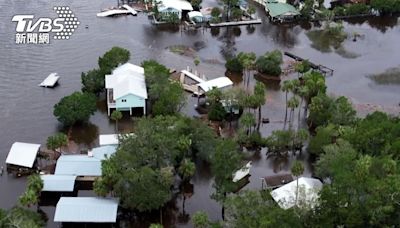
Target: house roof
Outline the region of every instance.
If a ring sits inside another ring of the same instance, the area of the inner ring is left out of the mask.
[[[102,146],[94,148],[88,152],[92,153],[93,157],[99,159],[99,160],[103,160],[110,157],[110,156],[116,152],[117,148],[117,146],[115,145],[109,145],[105,146]]]
[[[180,0],[162,0],[159,6],[159,10],[162,11],[169,8],[173,8],[179,11],[185,10],[188,11],[193,11],[193,7],[192,6],[188,1]]]
[[[118,200],[114,198],[83,197],[61,197],[56,206],[56,209],[54,219],[55,222],[83,222],[106,223],[114,223],[116,222],[118,206]]]
[[[221,77],[214,79],[197,84],[203,91],[207,92],[213,88],[215,87],[219,89],[227,87],[233,85],[233,82],[227,77]]]
[[[101,176],[102,172],[101,171],[101,160],[93,157],[89,157],[88,155],[61,155],[57,161],[55,172],[55,175],[64,175],[87,176]]]
[[[314,207],[316,204],[319,196],[318,193],[322,188],[322,184],[320,180],[313,178],[303,177],[298,178],[298,184],[299,188],[298,195],[297,205]],[[297,180],[295,180],[278,188],[270,192],[273,198],[277,202],[280,207],[284,209],[288,209],[296,205]]]
[[[266,7],[271,17],[281,16],[298,15],[300,14],[298,10],[293,6],[289,4],[285,3],[270,1],[272,2],[266,2]]]
[[[130,63],[126,63],[114,69],[111,75],[105,75],[105,87],[108,89],[113,89],[113,93],[114,99],[118,99],[124,96],[131,94],[138,96],[142,98],[147,99],[147,91],[144,73],[144,69],[141,67]]]
[[[99,142],[100,146],[111,145],[117,145],[119,144],[119,140],[118,137],[122,135],[120,134],[100,134],[99,137]],[[136,135],[133,133],[128,133],[127,136]]]
[[[237,171],[235,173],[233,176],[233,182],[237,182],[245,177],[250,174],[250,169],[252,165],[252,162],[251,161],[249,162],[243,167]]]
[[[35,144],[19,142],[16,142],[12,144],[12,145],[8,155],[6,159],[6,163],[9,164],[25,167],[32,168],[36,158],[38,152],[40,147],[40,144]]]
[[[75,182],[76,176],[70,175],[42,175],[40,176],[43,182],[43,187],[42,191],[55,192],[72,192],[74,189]]]
[[[188,13],[189,18],[199,17],[203,17],[203,14],[201,12],[197,11],[193,11]]]

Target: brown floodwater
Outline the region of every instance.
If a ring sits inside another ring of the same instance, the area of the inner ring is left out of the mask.
[[[132,63],[139,64],[144,60],[154,59],[171,68],[183,69],[187,66],[194,67],[193,58],[178,55],[168,51],[168,47],[174,45],[185,45],[194,49],[201,62],[195,69],[211,78],[225,75],[224,64],[225,58],[241,51],[248,52],[252,51],[259,55],[275,49],[289,51],[318,64],[327,66],[335,70],[333,76],[327,78],[328,90],[330,94],[348,96],[362,115],[376,109],[388,111],[395,114],[399,114],[400,87],[395,85],[378,85],[366,76],[383,72],[387,69],[400,66],[400,27],[398,18],[376,18],[344,22],[345,31],[351,34],[358,33],[362,36],[354,43],[351,36],[344,41],[340,50],[323,51],[316,49],[306,33],[311,29],[320,28],[318,24],[308,24],[278,26],[268,23],[262,9],[258,7],[258,14],[265,22],[261,25],[250,27],[225,28],[182,32],[178,29],[158,28],[150,25],[146,15],[140,13],[137,17],[127,16],[115,18],[97,18],[96,14],[102,9],[116,4],[115,0],[83,1],[62,0],[57,2],[41,0],[15,0],[11,1],[0,1],[0,130],[0,165],[4,166],[7,154],[13,142],[19,141],[45,144],[46,138],[58,131],[64,131],[53,115],[53,106],[63,97],[81,88],[80,73],[97,67],[98,57],[115,45],[130,49]],[[55,5],[65,5],[70,7],[79,19],[81,25],[69,40],[51,41],[50,45],[15,45],[15,23],[10,21],[14,14],[33,14],[37,17],[56,16],[52,10]],[[187,195],[184,206],[182,194],[178,193],[163,211],[163,220],[167,226],[190,227],[190,217],[194,212],[202,210],[207,212],[211,220],[221,220],[221,206],[209,197],[213,193],[212,178],[208,165],[200,163],[197,171],[191,182],[193,186],[192,192]],[[87,125],[75,127],[71,132],[71,136],[75,143],[73,152],[98,145],[98,134],[114,133],[115,124],[107,118],[104,102],[99,102],[98,110]],[[276,160],[266,158],[265,151],[246,156],[253,161],[250,182],[245,189],[261,189],[261,177],[279,172],[288,172],[294,158],[303,160],[307,164],[305,175],[311,175],[311,170],[306,153],[286,159]],[[267,88],[267,102],[263,109],[263,116],[271,118],[271,123],[261,126],[262,135],[266,136],[276,129],[281,129],[285,109],[284,97],[276,83],[265,81]],[[11,175],[4,174],[0,179],[0,208],[11,208],[25,188],[25,178],[16,178]],[[158,222],[159,212],[149,215],[125,214],[121,215],[123,227],[145,227],[151,222]],[[61,77],[59,86],[53,89],[44,89],[37,86],[50,72],[57,72]],[[193,109],[197,99],[188,95],[188,101],[182,112],[191,117],[199,114]],[[48,219],[47,227],[58,227],[61,225],[52,222],[54,214],[54,206],[41,207]],[[125,116],[119,125],[120,131],[129,131],[131,127],[131,117]],[[79,191],[80,196],[94,195],[89,191]],[[217,5],[215,1],[207,0],[203,5]],[[233,78],[237,86],[241,86],[241,78]],[[253,78],[250,82],[250,88],[256,83]]]

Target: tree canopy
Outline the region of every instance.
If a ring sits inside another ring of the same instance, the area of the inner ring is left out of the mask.
[[[102,162],[102,177],[96,180],[94,188],[96,193],[104,196],[111,192],[120,198],[124,207],[141,211],[147,211],[160,208],[172,198],[172,188],[174,173],[179,172],[184,179],[190,178],[194,173],[195,168],[191,159],[197,157],[200,159],[209,159],[213,154],[213,148],[215,145],[215,135],[213,131],[201,122],[186,117],[170,116],[157,116],[154,118],[141,118],[136,122],[134,135],[122,137],[120,145],[116,153],[109,159]]]
[[[75,92],[70,95],[63,98],[54,106],[54,114],[60,122],[67,126],[71,126],[79,122],[84,122],[88,121],[90,117],[96,110],[96,98],[93,94],[87,93]]]
[[[107,51],[102,57],[99,57],[98,64],[103,74],[110,74],[114,68],[115,68],[120,65],[125,63],[129,61],[130,56],[130,52],[127,50],[123,48],[119,47],[112,47],[111,50]]]

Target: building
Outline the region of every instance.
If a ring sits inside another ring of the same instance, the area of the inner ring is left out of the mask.
[[[57,204],[54,217],[54,222],[81,223],[115,223],[117,220],[118,203],[118,199],[114,198],[87,197],[86,197],[61,197]]]
[[[19,142],[15,142],[12,146],[6,159],[6,164],[11,165],[16,167],[33,168],[38,153],[40,148],[40,144],[35,144]]]
[[[193,9],[192,5],[187,1],[181,0],[162,0],[158,6],[158,10],[161,15],[163,14],[166,15],[174,13],[172,14],[177,14],[178,18],[181,19],[189,12],[194,10]]]
[[[276,1],[269,1],[267,0],[265,5],[265,9],[271,20],[271,21],[276,22],[283,22],[292,21],[301,14],[300,13],[294,6],[293,6],[289,4]]]
[[[319,197],[319,191],[322,189],[323,185],[321,181],[317,179],[305,177],[301,177],[296,180],[290,182],[270,192],[272,197],[278,204],[282,209],[288,209],[296,205],[302,208],[313,208],[317,205]],[[296,194],[297,196],[297,203],[296,200]]]
[[[141,109],[144,116],[146,113],[146,109],[147,91],[144,73],[144,69],[141,67],[130,63],[126,63],[113,70],[112,75],[105,75],[105,85],[107,92],[107,97],[108,115],[112,114],[111,113],[111,109],[114,109],[122,111],[129,111],[130,115],[132,115],[132,109]]]

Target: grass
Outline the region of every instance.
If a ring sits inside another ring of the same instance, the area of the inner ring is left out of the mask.
[[[396,67],[398,68],[390,68],[383,72],[378,74],[369,75],[368,77],[375,81],[378,84],[385,84],[385,85],[389,84],[393,84],[400,85],[400,67]]]

